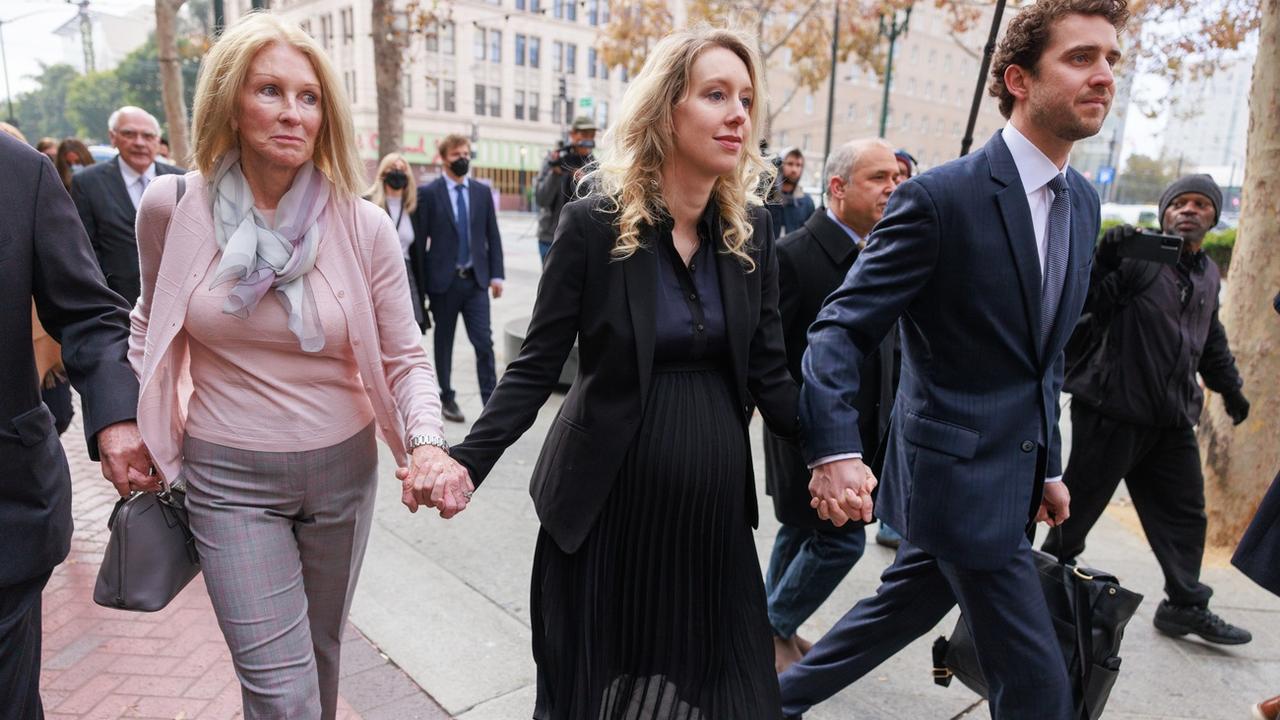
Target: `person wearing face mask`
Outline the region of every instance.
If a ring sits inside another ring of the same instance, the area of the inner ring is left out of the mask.
[[[490,317],[490,292],[494,300],[500,298],[503,290],[503,252],[492,195],[487,187],[469,179],[471,144],[467,136],[452,134],[442,138],[438,148],[445,175],[418,188],[416,226],[419,230],[416,240],[423,257],[424,288],[429,300],[435,329],[434,354],[444,418],[453,422],[465,422],[465,417],[457,403],[451,375],[454,335],[460,315],[475,353],[481,403],[487,403],[497,381]]]
[[[93,156],[83,142],[74,138],[67,138],[57,145],[54,158],[55,167],[66,189],[70,191],[73,177],[95,163]]]
[[[395,224],[406,264],[406,268],[413,304],[415,321],[424,333],[430,326],[430,321],[425,309],[425,299],[422,250],[415,242],[417,232],[416,223],[417,191],[412,185],[409,164],[399,153],[389,153],[379,163],[374,184],[366,191],[365,198],[384,209]]]

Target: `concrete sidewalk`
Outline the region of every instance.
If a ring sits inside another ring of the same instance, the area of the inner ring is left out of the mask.
[[[530,655],[529,576],[538,526],[527,491],[528,477],[562,396],[554,393],[531,429],[505,455],[465,513],[447,522],[430,513],[409,514],[399,503],[393,483],[384,484],[378,500],[373,533],[351,621],[459,720],[509,720],[531,717],[535,669]],[[1218,590],[1212,606],[1226,618],[1254,632],[1252,644],[1229,648],[1159,636],[1151,625],[1152,614],[1162,595],[1162,578],[1122,494],[1095,530],[1084,560],[1119,576],[1124,584],[1147,597],[1125,635],[1124,665],[1105,717],[1120,720],[1193,718],[1230,720],[1247,718],[1250,704],[1280,691],[1280,600],[1253,585],[1218,556],[1207,560],[1203,579]],[[988,717],[986,704],[956,682],[946,690],[932,683],[930,645],[936,636],[949,633],[957,618],[954,612],[936,628],[870,675],[805,716],[813,720]],[[500,331],[507,321],[530,313],[540,270],[532,215],[504,214],[500,218],[507,269],[505,296],[491,305],[500,367],[505,361]],[[800,633],[814,641],[859,599],[873,593],[880,573],[891,561],[893,553],[871,544],[864,558]],[[462,408],[470,421],[479,414],[472,350],[460,329],[454,351],[454,376]],[[767,561],[777,526],[761,489],[762,524],[756,536],[762,567]],[[763,486],[758,420],[752,429],[755,468]],[[448,440],[458,443],[465,435],[466,425],[447,424]]]
[[[72,468],[74,531],[71,555],[54,573],[44,593],[41,692],[48,720],[114,720],[118,718],[165,718],[171,720],[221,720],[242,717],[240,687],[200,575],[165,609],[156,613],[135,613],[100,607],[92,602],[93,588],[109,534],[106,522],[118,497],[96,464],[89,460],[78,417],[62,439]],[[344,639],[338,720],[446,720],[449,716],[422,689],[353,627],[348,626]]]

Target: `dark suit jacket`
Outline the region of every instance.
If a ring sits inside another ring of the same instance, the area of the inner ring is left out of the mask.
[[[644,248],[621,262],[609,256],[617,237],[613,216],[603,211],[598,197],[567,204],[545,264],[526,339],[517,358],[512,361],[466,440],[451,453],[468,468],[475,483],[482,481],[505,450],[527,430],[554,387],[576,337],[579,349],[579,371],[546,438],[532,476],[530,490],[541,524],[566,553],[580,547],[602,508],[644,413],[653,362],[656,327],[655,314],[659,257],[654,253],[656,231],[648,228]],[[733,378],[741,412],[738,418],[745,435],[754,403],[774,430],[792,436],[796,429],[796,387],[787,370],[777,303],[777,264],[767,212],[757,208],[753,214],[755,271],[747,273],[738,260],[724,253],[717,256]],[[744,483],[750,520],[755,523],[754,480],[749,468]]]
[[[108,161],[90,166],[72,178],[71,195],[109,287],[124,298],[131,307],[140,295],[139,265],[135,229],[136,212],[120,172],[121,159],[117,156]],[[156,176],[186,171],[156,161]]]
[[[415,213],[415,242],[425,263],[423,275],[426,281],[424,291],[428,294],[442,294],[448,290],[454,279],[457,267],[458,239],[457,226],[447,177],[443,176],[419,188],[417,206]],[[475,281],[480,288],[487,288],[492,278],[504,278],[502,245],[497,223],[496,214],[489,188],[472,179],[468,183],[468,208],[470,224],[470,251]],[[427,249],[427,237],[431,246]]]
[[[917,546],[939,558],[970,568],[987,569],[1004,566],[1020,544],[1044,477],[1062,474],[1061,449],[1057,426],[1063,366],[1062,350],[1079,314],[1086,294],[1099,221],[1099,199],[1088,183],[1072,169],[1066,173],[1072,200],[1070,250],[1062,297],[1046,349],[1039,340],[1042,275],[1027,197],[1009,149],[998,132],[982,149],[903,183],[895,192],[866,249],[810,329],[801,402],[807,459],[865,450],[855,424],[859,412],[853,401],[862,382],[862,360],[874,350],[897,320],[902,344],[901,379],[880,487],[878,513]]]
[[[128,310],[124,300],[107,288],[68,193],[47,157],[0,132],[0,198],[0,276],[0,336],[6,341],[0,349],[0,554],[0,589],[48,572],[67,556],[72,531],[70,478],[66,459],[48,408],[41,401],[31,336],[31,303],[34,298],[40,321],[51,336],[62,344],[62,357],[71,381],[82,397],[83,422],[91,457],[97,460],[96,432],[112,423],[135,418],[138,384],[126,358],[129,328]]]
[[[807,331],[830,294],[840,286],[860,252],[848,234],[828,216],[824,209],[812,214],[801,228],[783,237],[777,247],[779,270],[779,305],[790,373],[797,383],[802,382],[801,361],[808,344]],[[857,530],[862,523],[848,523],[838,529],[828,521],[821,520],[810,506],[809,480],[811,474],[798,446],[766,430],[764,436],[766,490],[773,497],[776,519],[790,526],[836,532]],[[887,390],[889,394],[882,397],[881,353],[875,350],[864,361],[861,377],[865,378],[854,401],[859,413],[861,443],[871,452],[878,447],[888,414],[879,412],[881,403],[892,404],[893,383]]]

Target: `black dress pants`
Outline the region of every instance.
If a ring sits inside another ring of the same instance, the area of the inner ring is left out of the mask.
[[[0,720],[41,720],[44,716],[39,693],[41,642],[41,594],[51,574],[51,572],[12,586],[0,587]]]
[[[1199,581],[1205,543],[1207,520],[1199,452],[1193,427],[1160,428],[1127,423],[1105,416],[1082,404],[1071,403],[1072,447],[1064,478],[1071,495],[1071,514],[1059,533],[1051,532],[1043,547],[1044,551],[1070,561],[1084,551],[1086,537],[1105,509],[1123,478],[1149,543],[1164,573],[1169,602],[1179,605],[1206,605],[1213,590]]]

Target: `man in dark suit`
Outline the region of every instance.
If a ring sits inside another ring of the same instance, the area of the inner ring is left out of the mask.
[[[809,331],[801,404],[806,458],[815,471],[809,487],[820,515],[841,524],[850,517],[870,519],[875,478],[863,464],[855,398],[862,384],[862,363],[897,322],[902,346],[902,366],[877,507],[905,538],[876,595],[857,603],[812,650],[780,677],[784,715],[794,718],[862,676],[936,625],[957,602],[975,642],[995,719],[1067,720],[1075,716],[1073,695],[1027,537],[1036,519],[1058,525],[1069,516],[1069,496],[1063,482],[1058,417],[1064,346],[1079,316],[1086,292],[1099,218],[1098,195],[1066,162],[1073,142],[1098,133],[1114,95],[1113,65],[1120,57],[1116,35],[1129,14],[1124,0],[1039,0],[1012,20],[994,58],[991,89],[1009,123],[978,151],[899,185],[868,246]]]
[[[125,106],[115,111],[109,118],[109,141],[119,152],[115,158],[89,167],[74,176],[71,189],[72,197],[108,285],[132,306],[140,294],[139,264],[135,232],[136,210],[147,185],[158,175],[184,172],[178,168],[155,161],[159,149],[160,129],[155,117],[140,108]]]
[[[801,360],[808,345],[807,331],[828,296],[841,284],[897,185],[898,170],[892,147],[882,139],[853,140],[834,150],[826,166],[829,206],[812,214],[799,229],[783,237],[778,244],[779,272],[779,304],[790,372],[797,382],[802,382]],[[839,528],[819,518],[810,507],[809,470],[797,446],[765,430],[766,489],[773,498],[775,514],[780,524],[766,578],[770,621],[773,628],[776,666],[780,672],[801,657],[812,645],[795,634],[801,624],[823,603],[865,551],[865,535],[862,523],[849,523]],[[878,447],[892,401],[893,348],[888,338],[887,366],[877,350],[864,363],[863,374],[867,379],[854,402],[860,412],[859,429],[864,447]],[[882,368],[890,373],[887,383],[882,382]]]
[[[476,354],[477,372],[482,403],[487,403],[496,385],[496,364],[490,325],[490,292],[495,300],[502,296],[504,276],[502,246],[492,197],[488,188],[469,179],[471,148],[468,137],[454,134],[441,139],[439,150],[445,175],[419,188],[417,208],[418,226],[425,230],[414,241],[425,248],[425,291],[429,298],[435,330],[434,347],[435,368],[440,388],[443,417],[454,422],[465,422],[451,382],[452,351],[457,320],[461,316]]]
[[[72,384],[82,394],[83,422],[91,458],[101,461],[103,472],[123,496],[133,489],[157,489],[147,475],[150,464],[134,422],[139,386],[127,361],[128,311],[124,301],[105,285],[73,206],[52,164],[42,154],[0,132],[0,196],[7,200],[0,209],[0,264],[5,280],[0,286],[0,337],[11,339],[31,337],[31,303],[33,298],[41,324],[62,346],[62,358]],[[32,343],[7,341],[0,350],[0,519],[0,647],[0,720],[30,720],[44,717],[38,692],[41,630],[41,593],[53,570],[69,552],[72,529],[70,471],[49,410],[41,401]]]

